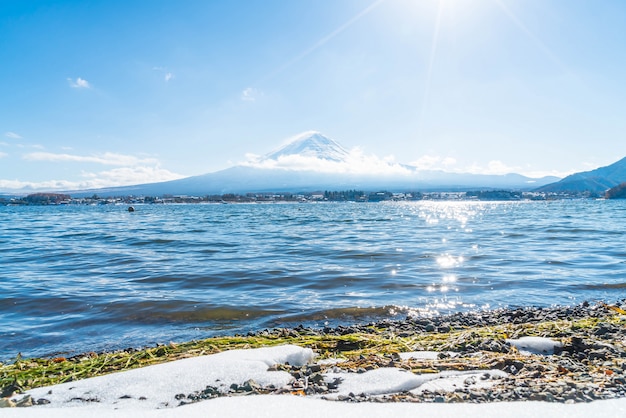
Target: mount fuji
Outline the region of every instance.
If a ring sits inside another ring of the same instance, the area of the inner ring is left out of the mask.
[[[95,192],[101,196],[124,195],[142,195],[161,196],[166,194],[199,196],[232,193],[289,192],[293,193],[329,190],[344,190],[355,189],[367,191],[387,190],[392,191],[457,191],[473,189],[504,189],[529,190],[560,180],[554,176],[535,179],[516,174],[498,175],[485,175],[426,170],[419,170],[413,166],[386,161],[375,156],[367,156],[357,149],[349,151],[335,141],[316,131],[309,131],[296,136],[284,146],[263,156],[253,156],[248,161],[221,171],[165,182],[83,191],[84,195]]]

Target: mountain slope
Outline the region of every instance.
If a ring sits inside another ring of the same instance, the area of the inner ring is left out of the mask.
[[[122,195],[192,195],[199,196],[232,193],[279,192],[308,192],[324,190],[342,190],[355,189],[370,191],[385,189],[392,191],[453,191],[475,189],[509,189],[526,190],[554,182],[558,178],[552,177],[533,179],[518,174],[496,175],[479,175],[427,170],[420,171],[411,166],[388,162],[373,156],[364,156],[358,153],[351,153],[335,141],[314,130],[297,136],[288,144],[279,149],[253,161],[216,172],[165,182],[86,191],[72,194],[76,196],[96,193],[101,196]]]
[[[458,191],[474,189],[506,189],[529,190],[537,186],[553,182],[555,177],[532,179],[517,174],[501,175],[483,175],[448,173],[437,171],[426,171],[410,176],[323,173],[311,171],[292,171],[280,169],[267,169],[251,167],[236,166],[221,171],[167,182],[85,191],[84,196],[96,193],[101,196],[126,195],[142,195],[161,196],[165,194],[178,195],[192,195],[199,196],[231,193],[290,192],[295,193],[328,190],[344,190],[355,189],[369,191],[381,190],[400,191]],[[81,194],[71,193],[76,196]]]
[[[583,192],[588,191],[596,193],[602,193],[609,189],[618,185],[626,180],[626,158],[624,158],[608,166],[598,168],[590,171],[577,173],[568,176],[557,182],[546,185],[535,190],[542,192]]]

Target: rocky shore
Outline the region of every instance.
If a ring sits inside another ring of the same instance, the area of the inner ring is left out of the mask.
[[[243,336],[216,338],[182,344],[165,345],[143,350],[128,350],[118,353],[88,354],[71,358],[18,360],[13,364],[0,365],[2,396],[6,397],[32,387],[42,386],[51,383],[38,378],[41,374],[57,375],[66,381],[80,377],[62,372],[92,365],[97,372],[81,372],[83,377],[236,348],[249,348],[266,345],[293,344],[312,348],[318,355],[316,362],[298,367],[283,363],[271,367],[291,373],[293,381],[286,387],[263,387],[250,380],[224,388],[208,386],[204,390],[192,393],[180,393],[176,398],[182,405],[216,397],[274,393],[289,393],[306,396],[316,396],[343,402],[487,402],[536,400],[540,401],[570,403],[626,397],[626,299],[615,304],[585,303],[570,307],[506,309],[456,314],[429,318],[417,317],[319,329],[305,328],[263,330]],[[341,381],[328,380],[328,373],[363,373],[382,368],[400,368],[417,374],[466,371],[477,372],[452,390],[411,392],[376,395],[354,392],[337,396],[336,390]],[[555,343],[552,350],[536,353],[525,353],[514,341],[524,337],[538,337]],[[476,380],[491,379],[490,369],[504,372],[489,385],[477,385]],[[405,357],[403,353],[425,351],[434,355],[422,358]],[[97,362],[105,355],[105,366]],[[34,403],[45,403],[46,399],[36,399]]]
[[[359,373],[384,367],[396,367],[419,373],[433,373],[446,371],[499,369],[507,373],[507,377],[488,388],[472,388],[471,380],[453,391],[410,393],[376,396],[354,393],[332,399],[350,402],[483,402],[532,400],[569,403],[626,397],[626,300],[614,305],[584,303],[573,307],[504,309],[500,310],[456,314],[431,318],[408,318],[402,321],[386,321],[318,330],[300,327],[295,329],[263,330],[250,336],[298,336],[302,335],[343,336],[372,334],[389,340],[398,339],[416,342],[411,346],[407,344],[409,350],[434,350],[439,352],[436,359],[402,359],[398,352],[359,354],[364,345],[358,341],[338,343],[334,351],[347,354],[346,358],[338,362],[329,361],[303,367],[279,366],[284,370],[290,371],[294,379],[291,388],[261,388],[251,382],[231,387],[225,394],[212,387],[194,394],[180,395],[182,404],[212,397],[255,393],[283,393],[289,391],[306,395],[331,396],[337,385],[324,379],[324,374],[330,370]],[[559,343],[553,353],[524,355],[509,340],[525,336],[537,336],[551,339]]]

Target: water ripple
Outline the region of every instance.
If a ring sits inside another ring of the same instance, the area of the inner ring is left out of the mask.
[[[567,304],[596,299],[613,300],[624,296],[626,269],[626,203],[610,201],[565,201],[561,202],[430,202],[369,204],[201,205],[137,205],[135,213],[128,213],[123,206],[0,207],[0,254],[2,265],[0,285],[0,356],[43,355],[57,352],[99,350],[237,332],[271,326],[314,325],[415,314],[423,315],[489,307]]]

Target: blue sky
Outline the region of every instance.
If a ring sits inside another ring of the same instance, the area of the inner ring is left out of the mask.
[[[461,172],[544,174],[562,175],[606,165],[626,156],[626,2],[619,0],[210,0],[164,1],[160,0],[0,1],[0,191],[28,187],[59,188],[96,187],[151,182],[213,172],[270,152],[302,131],[317,130],[369,158]]]

